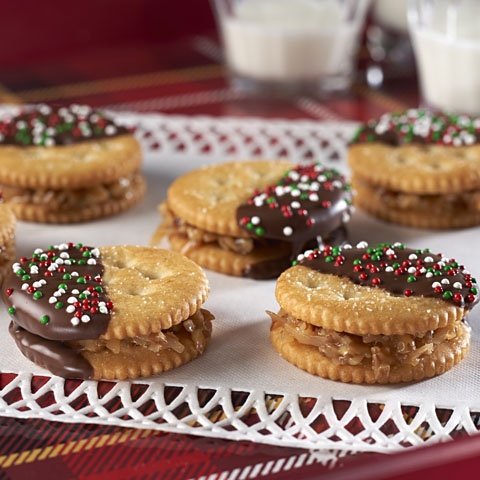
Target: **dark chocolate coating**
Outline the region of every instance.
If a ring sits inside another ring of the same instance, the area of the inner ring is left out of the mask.
[[[49,107],[45,105],[28,107],[17,115],[7,121],[0,121],[0,145],[27,146],[40,146],[69,145],[87,141],[96,140],[122,135],[129,134],[128,129],[115,123],[112,119],[105,117],[102,112],[90,109],[88,114],[84,115],[80,113],[82,108],[89,108],[80,106],[62,107]],[[50,113],[42,113],[46,108]],[[40,141],[34,141],[36,137]]]
[[[272,278],[282,270],[278,271],[290,262],[313,241],[318,245],[322,245],[322,238],[341,227],[349,219],[351,198],[350,189],[343,176],[333,169],[328,169],[317,164],[312,164],[305,166],[299,166],[288,172],[276,185],[266,186],[264,193],[258,192],[246,203],[237,208],[236,215],[238,224],[253,237],[271,240],[278,240],[291,243],[291,254],[286,264],[284,259],[279,260],[278,267],[271,261],[251,267],[243,275],[254,278]],[[272,268],[272,274],[268,275],[268,268]]]
[[[12,307],[16,310],[12,318],[17,325],[30,332],[46,339],[61,341],[91,339],[97,338],[106,331],[110,320],[110,313],[92,313],[90,309],[82,309],[85,301],[78,296],[87,289],[101,287],[101,283],[95,278],[101,278],[104,270],[100,257],[90,257],[85,257],[83,253],[92,251],[91,247],[77,247],[72,245],[68,249],[62,250],[54,248],[45,252],[49,256],[47,261],[42,262],[40,258],[27,259],[21,263],[21,268],[32,278],[23,280],[21,275],[15,274],[12,267],[8,273],[2,286],[2,298],[7,308]],[[55,270],[50,272],[52,276],[44,276],[49,266],[46,262],[52,262],[54,257],[66,252],[75,263],[71,265],[62,264]],[[26,282],[30,285],[41,280],[48,282],[35,290],[44,294],[41,298],[35,299],[33,293],[21,288]],[[57,297],[58,301],[63,303],[63,308],[56,308],[54,303],[48,302],[61,283],[67,285],[66,292]],[[88,301],[109,302],[108,298],[102,287],[102,292],[97,292],[87,295]],[[80,320],[77,325],[72,324],[72,319],[77,311],[90,317],[90,321],[86,323]],[[76,297],[82,307],[76,307],[75,312],[67,313],[67,307],[73,305],[67,301],[71,297]],[[33,260],[38,269],[38,274],[30,273],[30,264]],[[93,258],[97,263],[93,265],[86,264],[81,266],[80,261],[87,261]],[[49,316],[48,324],[42,324],[41,319],[45,315]],[[85,274],[91,276],[83,283],[77,283],[80,278],[85,278]],[[78,272],[78,276],[73,276],[69,279],[63,277]],[[71,290],[78,290],[80,294],[73,294]]]
[[[476,282],[468,273],[464,273],[464,266],[458,264],[453,260],[442,260],[441,254],[433,254],[429,252],[380,244],[377,248],[343,248],[314,252],[300,260],[298,264],[312,269],[324,274],[331,274],[342,277],[346,277],[356,284],[365,286],[382,288],[393,294],[411,296],[409,295],[437,298],[470,310],[479,300]],[[437,282],[441,284],[441,291],[436,291],[432,284]],[[414,272],[408,272],[409,267],[419,272],[416,277]],[[392,266],[399,263],[400,267]],[[446,279],[448,283],[441,282]]]
[[[11,322],[9,328],[9,332],[15,341],[17,346],[24,356],[34,363],[39,365],[47,369],[54,374],[66,378],[75,378],[88,379],[93,377],[93,369],[89,362],[85,359],[77,352],[61,342],[48,340],[27,331]]]

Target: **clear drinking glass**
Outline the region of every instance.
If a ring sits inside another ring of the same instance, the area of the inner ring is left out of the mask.
[[[355,70],[355,58],[360,43],[359,38],[370,0],[212,0],[223,45],[225,58],[234,87],[262,94],[295,93],[302,91],[327,92],[346,89],[350,86]]]
[[[409,25],[419,74],[422,96],[424,105],[435,110],[442,110],[462,114],[480,115],[480,0],[409,0]]]

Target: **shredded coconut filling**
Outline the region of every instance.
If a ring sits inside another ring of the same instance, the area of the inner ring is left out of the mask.
[[[192,249],[201,245],[213,243],[217,243],[220,248],[244,255],[251,253],[256,245],[276,244],[281,243],[271,240],[267,240],[221,235],[213,233],[203,230],[188,223],[184,220],[174,215],[165,202],[159,206],[163,221],[160,227],[159,232],[160,237],[167,236],[173,233],[179,233],[185,235],[189,241],[185,246],[181,253],[185,254]]]
[[[117,200],[130,197],[132,189],[142,182],[142,177],[140,172],[136,171],[128,177],[118,179],[116,182],[95,185],[87,188],[69,189],[41,189],[25,188],[6,185],[1,186],[3,197],[6,202],[39,205],[43,206],[51,210],[63,210],[96,204],[104,203],[111,200]]]
[[[363,180],[357,180],[358,184],[363,184],[365,187],[375,191],[385,206],[392,209],[409,210],[418,210],[430,212],[456,212],[460,211],[464,212],[468,211],[476,213],[480,213],[480,190],[477,190],[463,193],[449,194],[428,194],[422,195],[409,193],[405,193],[386,189],[372,185]]]
[[[340,365],[362,365],[373,369],[376,380],[380,382],[387,380],[392,366],[397,365],[407,365],[416,366],[420,361],[433,353],[435,346],[447,341],[455,341],[455,347],[461,350],[464,342],[457,337],[461,321],[453,323],[445,327],[415,335],[370,335],[360,336],[317,327],[294,318],[282,309],[277,313],[267,312],[272,319],[283,323],[285,331],[292,336],[301,344],[317,347],[321,354]]]
[[[104,340],[100,339],[84,340],[67,342],[68,345],[78,351],[86,351],[94,353],[102,352],[107,350],[115,354],[120,353],[122,346],[134,346],[147,349],[153,352],[157,353],[163,350],[170,349],[178,353],[182,353],[186,347],[180,340],[179,335],[185,331],[190,335],[196,350],[202,354],[205,344],[205,334],[210,332],[208,321],[214,319],[213,315],[206,310],[201,309],[186,320],[168,329],[149,335],[140,335],[132,338],[128,337],[121,340],[116,339]]]

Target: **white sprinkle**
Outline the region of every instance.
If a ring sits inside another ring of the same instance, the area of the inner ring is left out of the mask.
[[[79,323],[80,322],[78,318],[76,317],[72,317],[71,320],[72,325],[77,326]]]
[[[42,284],[38,281],[37,281],[33,283],[33,286],[36,288],[41,288]]]
[[[410,259],[408,260],[416,260],[418,258],[416,254],[410,254],[408,258]]]
[[[48,267],[48,271],[52,271],[51,272],[55,271],[58,267],[55,263],[53,263]]]
[[[350,244],[346,244],[341,248],[346,249],[351,249],[352,247],[352,245]]]
[[[254,200],[254,205],[258,207],[262,206],[263,204],[263,200],[258,198],[257,196]]]
[[[317,177],[317,181],[321,183],[322,183],[326,182],[327,178],[325,175],[320,175]]]
[[[256,216],[253,216],[251,219],[251,223],[254,225],[258,225],[260,222],[260,217]]]
[[[39,248],[35,249],[34,252],[35,254],[39,254],[43,253],[43,250]]]
[[[440,282],[438,282],[438,281],[433,283],[432,284],[432,288],[442,287],[441,286]]]
[[[434,262],[434,260],[431,256],[427,256],[426,258],[425,256],[424,262],[426,263],[430,263]]]
[[[61,265],[64,264],[64,260],[62,258],[58,258],[55,262],[57,265]]]
[[[444,284],[450,284],[450,281],[446,278],[445,278],[441,280],[441,283]]]
[[[68,249],[68,245],[65,243],[61,244],[57,247],[60,250],[66,250]]]
[[[51,304],[55,303],[57,302],[57,298],[54,296],[53,296],[49,298],[48,302]]]
[[[92,249],[90,253],[94,256],[99,258],[100,252],[98,248],[93,248],[95,249]]]
[[[96,263],[97,263],[95,259],[91,258],[89,258],[87,262],[88,265],[96,265]]]
[[[319,196],[315,193],[309,195],[309,200],[313,202],[315,202],[319,201]]]
[[[78,289],[73,289],[72,292],[72,294],[76,295],[80,293]]]
[[[462,289],[462,284],[459,282],[455,282],[453,285],[454,288],[458,289]]]
[[[300,177],[300,175],[295,171],[291,171],[289,174],[289,176],[292,180],[297,181]]]
[[[69,258],[70,258],[69,254],[66,252],[61,252],[59,256],[64,259]]]
[[[108,135],[112,135],[116,133],[117,130],[115,126],[111,125],[107,125],[105,129],[105,133]]]
[[[101,306],[106,306],[106,302],[102,301],[101,303],[100,301],[98,305]]]
[[[388,272],[392,272],[394,271],[393,267],[389,266],[385,268],[385,271]]]
[[[100,306],[99,309],[100,313],[104,313],[104,314],[108,313],[108,309],[104,306]]]
[[[293,232],[293,231],[292,227],[288,226],[287,226],[283,228],[283,234],[286,236],[291,236]]]
[[[73,304],[73,303],[77,302],[77,298],[72,296],[67,299],[67,303]]]
[[[67,305],[66,312],[69,313],[73,313],[75,311],[75,307],[73,305],[69,305],[68,307]]]
[[[71,273],[71,276],[74,277],[79,276],[78,272],[75,271]]]
[[[366,241],[362,241],[360,242],[355,246],[358,248],[364,248],[368,247],[368,243]]]
[[[57,291],[53,293],[54,298],[55,297],[58,297],[62,295],[63,294],[59,291]]]
[[[291,202],[291,207],[297,209],[299,209],[301,206],[300,202],[296,201],[292,201],[294,202]]]
[[[300,196],[301,194],[301,193],[299,189],[296,189],[291,191],[291,196],[296,197]]]
[[[427,272],[425,276],[427,277],[425,278],[430,278],[434,275],[433,274],[432,272]]]
[[[277,186],[275,190],[276,195],[279,196],[283,196],[285,192],[284,189],[285,188],[281,186]]]
[[[389,249],[385,252],[387,255],[391,255],[395,254],[395,251],[393,249]]]
[[[21,288],[22,290],[26,290],[29,286],[29,285],[28,283],[24,283]]]
[[[402,245],[400,242],[396,242],[392,245],[395,247],[398,247]]]
[[[82,293],[86,295],[91,295],[89,294],[93,293],[88,290],[84,290]]]
[[[412,266],[413,267],[409,267],[407,271],[409,272],[407,273],[414,273],[416,272],[416,268]]]
[[[84,323],[88,323],[90,320],[90,316],[86,315],[83,315],[81,318],[82,322]]]
[[[67,258],[64,262],[65,265],[70,265],[73,263],[69,260]]]
[[[38,274],[39,271],[37,266],[32,266],[30,269],[30,273],[33,274]]]
[[[62,294],[66,293],[66,290],[62,288],[59,288],[58,291],[61,295]]]

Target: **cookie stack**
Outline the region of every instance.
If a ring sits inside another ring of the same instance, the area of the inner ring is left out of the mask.
[[[318,246],[321,242],[337,244],[344,240],[344,226],[349,221],[351,197],[350,186],[339,172],[316,163],[298,166],[284,161],[245,161],[221,164],[193,171],[177,179],[169,188],[166,202],[159,207],[164,220],[152,241],[156,246],[165,235],[174,250],[184,254],[205,268],[231,275],[260,279],[275,278],[306,248]]]
[[[478,285],[463,265],[428,250],[413,250],[399,243],[393,244],[383,243],[371,248],[363,242],[354,248],[348,245],[341,247],[327,247],[300,255],[296,264],[281,275],[276,285],[276,297],[282,309],[277,313],[272,313],[271,340],[275,348],[285,359],[310,373],[334,380],[356,383],[394,383],[416,381],[444,373],[462,360],[468,351],[470,340],[470,329],[464,317],[479,302]]]
[[[2,297],[12,319],[9,330],[21,352],[32,361],[58,375],[68,378],[99,379],[125,379],[156,374],[182,365],[202,354],[210,339],[212,314],[201,308],[209,292],[208,281],[200,268],[185,257],[169,251],[145,247],[127,246],[92,248],[81,244],[65,243],[44,249],[36,249],[30,257],[22,257],[11,268],[3,284]]]
[[[36,105],[25,109],[10,119],[0,122],[0,185],[5,201],[19,219],[41,222],[62,223],[85,221],[121,212],[141,200],[145,191],[145,182],[140,171],[142,158],[140,145],[130,132],[107,117],[103,113],[88,106],[74,105],[67,107],[53,107],[46,105]]]
[[[480,119],[466,116],[436,115],[420,110],[411,110],[385,115],[360,127],[349,149],[348,158],[352,174],[352,184],[356,193],[355,202],[356,206],[386,221],[417,227],[442,229],[468,227],[480,224]]]

